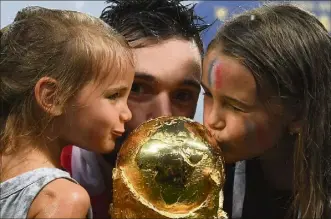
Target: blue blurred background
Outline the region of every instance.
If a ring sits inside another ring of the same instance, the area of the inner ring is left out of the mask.
[[[257,7],[261,4],[266,3],[266,1],[185,1],[185,4],[197,4],[195,8],[196,12],[208,22],[211,23],[216,20],[216,21],[212,27],[202,34],[204,45],[205,48],[214,36],[217,30],[222,24],[225,21],[234,15],[253,8]],[[102,10],[106,5],[105,1],[5,1],[1,0],[1,28],[11,23],[13,20],[17,12],[21,9],[28,6],[38,6],[50,8],[74,10],[84,12],[94,16],[99,17]],[[285,1],[290,2],[304,9],[309,11],[318,17],[319,19],[324,25],[329,32],[331,32],[331,1]],[[200,94],[197,111],[195,117],[196,121],[202,122],[202,115],[203,111],[202,104],[202,97]],[[273,4],[278,2],[276,1],[270,1]]]

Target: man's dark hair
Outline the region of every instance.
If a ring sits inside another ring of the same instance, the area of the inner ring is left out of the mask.
[[[203,19],[195,14],[194,9],[196,4],[184,5],[178,0],[107,0],[106,2],[111,4],[102,11],[100,18],[115,29],[126,38],[129,43],[135,43],[134,47],[144,47],[146,44],[158,42],[161,40],[166,40],[173,37],[177,37],[189,40],[194,39],[202,53],[203,49],[203,45],[199,34],[208,27],[210,26],[203,21]]]

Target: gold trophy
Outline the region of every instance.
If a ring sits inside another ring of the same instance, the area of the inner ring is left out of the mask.
[[[223,196],[222,189],[225,181],[224,164],[221,151],[207,129],[202,125],[190,119],[182,117],[159,117],[159,118],[147,121],[136,129],[128,138],[121,148],[117,158],[116,167],[113,172],[113,200],[109,212],[112,219],[162,219],[192,219],[196,218],[221,219],[228,218],[223,210]]]

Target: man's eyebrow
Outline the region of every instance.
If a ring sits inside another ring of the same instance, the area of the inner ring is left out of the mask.
[[[201,89],[200,84],[197,80],[191,79],[185,79],[179,84],[184,85],[195,87],[195,88],[200,90]]]
[[[135,72],[134,80],[135,79],[141,79],[149,81],[152,83],[156,82],[156,78],[153,76],[147,73],[143,72]]]
[[[194,61],[188,61],[190,62],[186,63],[189,67],[187,67],[191,70],[190,71],[194,73],[194,76],[199,78],[200,80],[201,76],[202,72],[201,72],[202,70],[201,63]]]
[[[194,68],[197,72],[201,72],[202,68],[201,70],[201,63],[195,61],[191,63],[193,70]]]

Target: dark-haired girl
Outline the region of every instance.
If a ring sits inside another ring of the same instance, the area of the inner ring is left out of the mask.
[[[232,218],[303,218],[307,219],[318,218],[331,218],[330,212],[331,204],[331,138],[330,127],[331,105],[331,37],[325,28],[316,17],[294,6],[283,4],[264,6],[244,13],[225,23],[209,46],[203,65],[203,73],[202,84],[205,90],[204,105],[204,123],[212,132],[224,152],[227,163],[237,163],[229,167],[225,189],[225,209]]]

